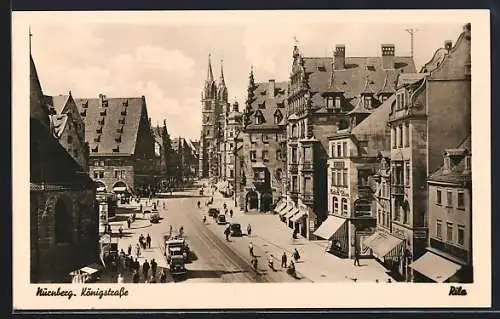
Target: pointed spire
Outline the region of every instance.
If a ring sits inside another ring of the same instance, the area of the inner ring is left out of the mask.
[[[253,65],[251,65],[251,71],[249,77],[249,85],[252,87],[254,87],[255,84],[254,75]]]
[[[29,53],[31,56],[31,41],[33,34],[32,36],[31,30],[31,26],[29,26]]]
[[[225,87],[225,82],[223,68],[223,61],[221,58],[220,62],[221,64],[221,68],[220,81],[219,79],[220,85]]]
[[[207,77],[206,82],[208,83],[212,83],[214,80],[212,68],[211,63],[211,55],[209,52],[208,59],[208,64]]]

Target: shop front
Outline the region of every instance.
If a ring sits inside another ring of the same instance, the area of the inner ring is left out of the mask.
[[[404,280],[405,276],[404,269],[405,271],[406,246],[405,241],[388,233],[380,231],[376,231],[375,233],[364,240],[364,244],[370,251],[371,256],[372,256],[384,265],[390,272],[393,278],[399,281]]]
[[[427,251],[427,252],[408,266],[414,270],[414,282],[435,282],[439,283],[448,282],[456,282],[456,274],[461,270],[462,266],[457,262],[443,257],[431,251]]]
[[[348,223],[349,225],[348,219],[332,215],[329,215],[327,218],[318,228],[313,234],[317,237],[331,241],[330,252],[339,257],[345,258],[348,257],[349,251]]]

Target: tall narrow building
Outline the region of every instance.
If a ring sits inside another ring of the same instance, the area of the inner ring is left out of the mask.
[[[224,121],[224,115],[228,105],[228,91],[225,83],[223,71],[221,66],[220,82],[218,86],[214,79],[211,62],[211,58],[209,54],[208,63],[207,75],[201,95],[202,111],[202,127],[200,137],[199,162],[199,178],[208,178],[219,177],[221,174],[221,148],[222,129]]]

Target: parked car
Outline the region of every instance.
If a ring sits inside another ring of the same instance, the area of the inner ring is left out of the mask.
[[[242,235],[241,225],[238,223],[231,223],[229,227],[230,229],[230,236],[235,237],[241,237]]]
[[[208,216],[216,218],[219,214],[220,214],[219,209],[215,208],[209,208],[208,212]]]
[[[227,223],[225,215],[221,214],[217,216],[217,224],[221,225],[225,225]]]
[[[171,275],[182,275],[187,273],[187,270],[185,266],[185,261],[183,257],[179,256],[175,255],[177,256],[172,256],[171,260],[169,262],[169,268]]]

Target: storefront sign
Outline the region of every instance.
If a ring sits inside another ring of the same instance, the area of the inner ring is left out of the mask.
[[[343,161],[334,161],[333,163],[333,167],[335,168],[342,169],[345,167],[345,162]]]
[[[349,193],[345,190],[340,188],[332,187],[331,190],[331,194],[335,195],[346,196],[344,197],[349,197]]]
[[[415,230],[414,233],[414,238],[420,238],[418,239],[425,238],[426,238],[426,231],[424,230]]]

